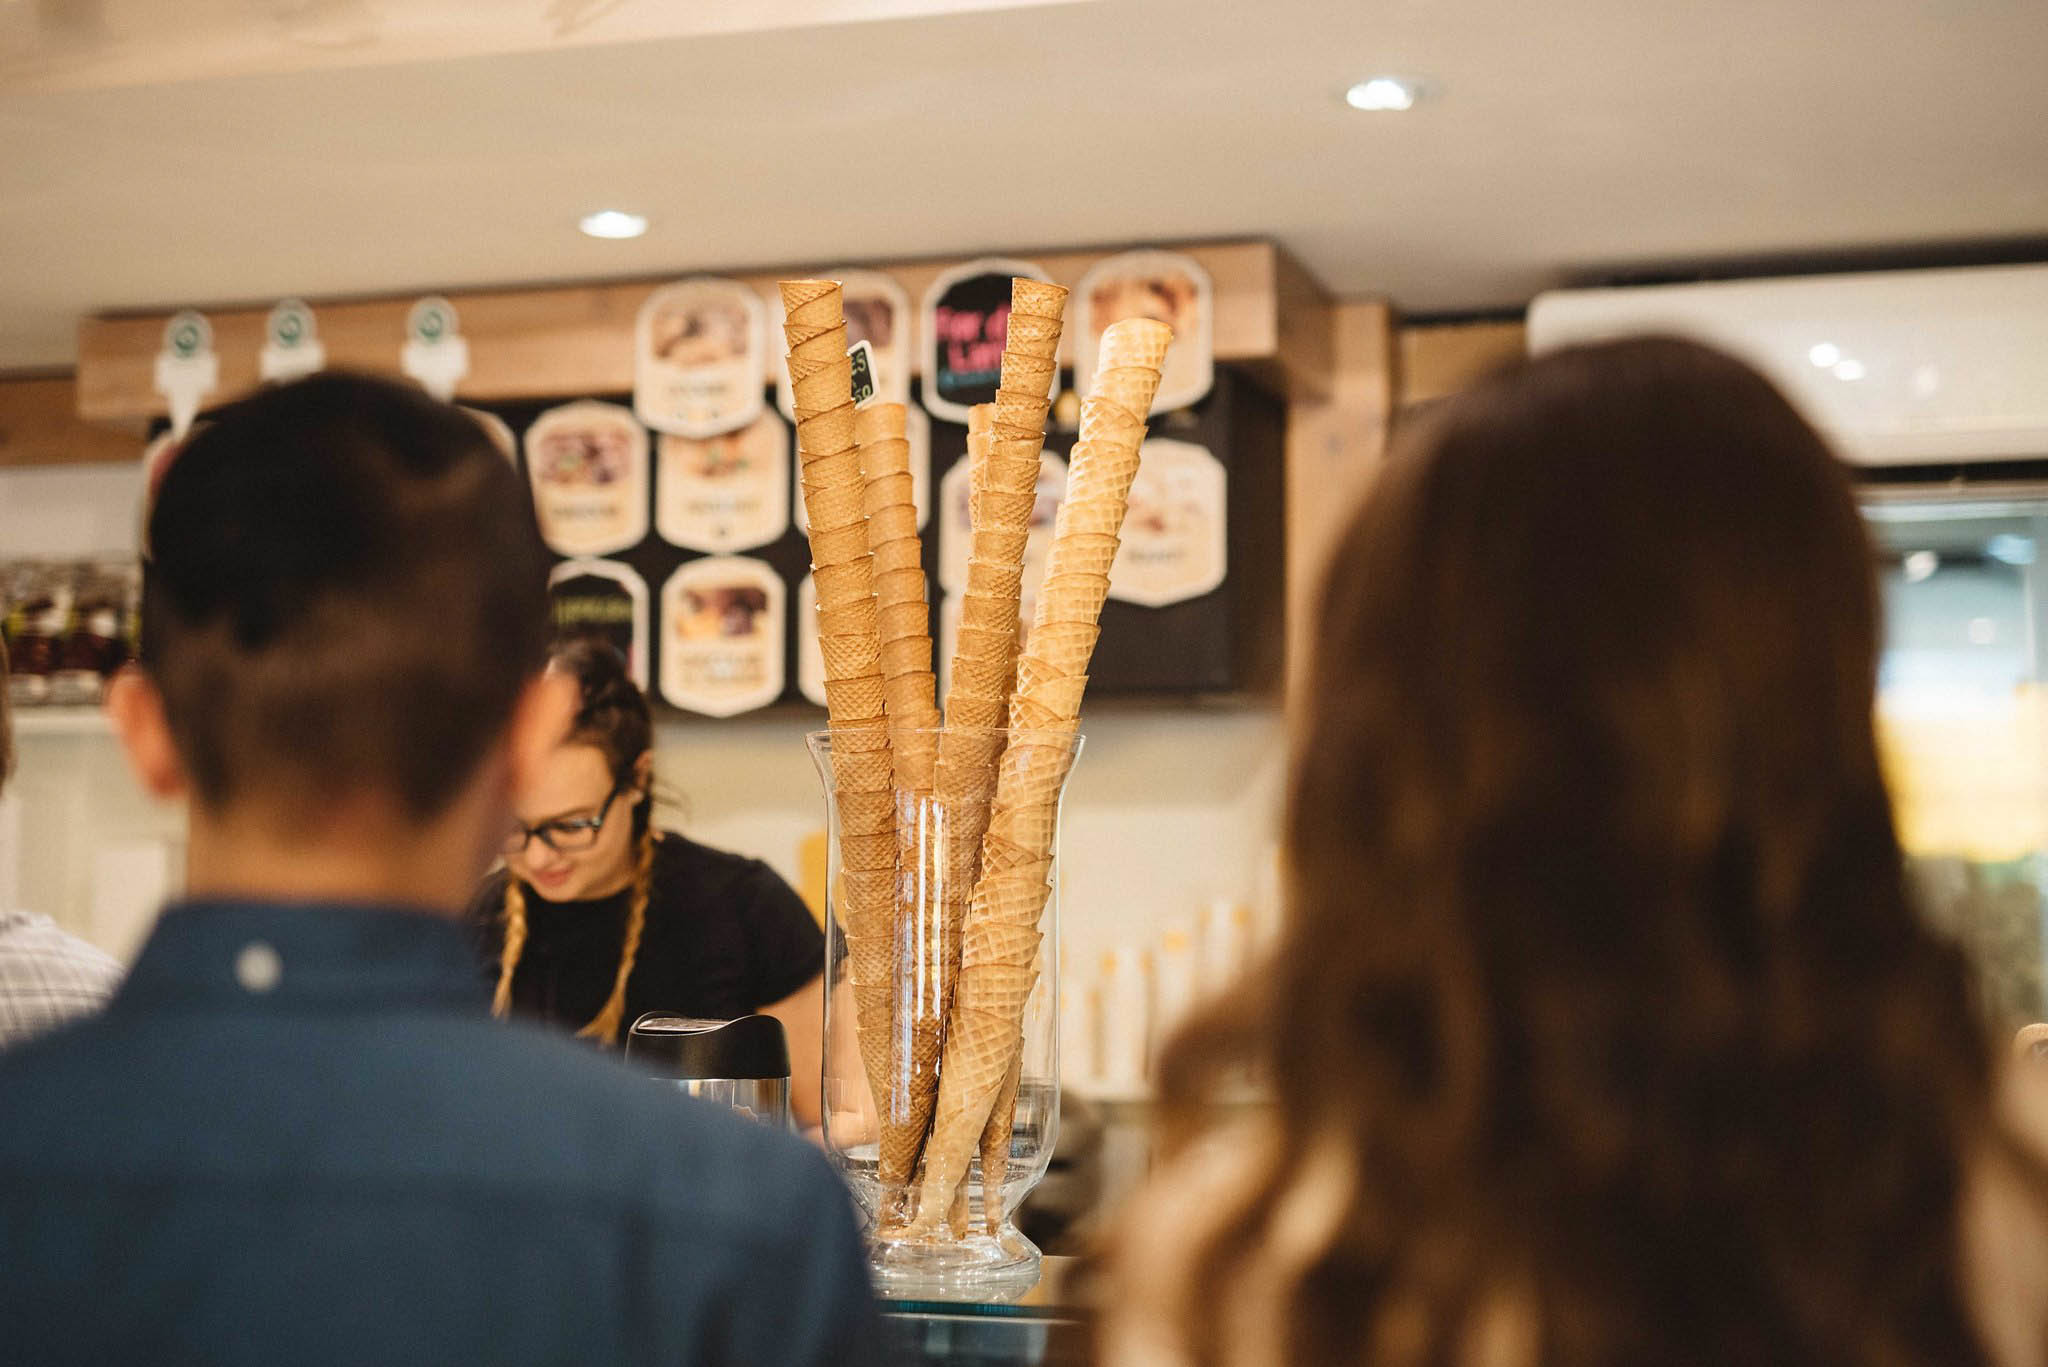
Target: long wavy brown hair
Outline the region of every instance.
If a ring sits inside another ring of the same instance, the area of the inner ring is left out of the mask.
[[[1199,1238],[1177,1337],[1185,1361],[1221,1362],[1230,1298],[1259,1277],[1272,1289],[1275,1362],[1646,1364],[1981,1362],[1959,1281],[1958,1206],[1965,1148],[1989,1112],[1989,1056],[1959,952],[1925,931],[1909,905],[1871,721],[1880,625],[1870,550],[1843,468],[1769,383],[1735,359],[1681,340],[1642,339],[1559,352],[1499,377],[1407,429],[1328,570],[1287,808],[1290,918],[1270,974],[1184,1035],[1162,1068],[1170,1136],[1189,1136],[1221,1080],[1248,1064],[1274,1092],[1276,1133]],[[1493,1319],[1503,1303],[1518,1311],[1504,1339]]]

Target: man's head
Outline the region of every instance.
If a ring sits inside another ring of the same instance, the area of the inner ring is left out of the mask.
[[[188,793],[200,819],[315,838],[352,810],[383,812],[392,826],[428,826],[478,782],[487,761],[500,755],[545,656],[547,557],[518,478],[483,429],[463,412],[395,382],[327,373],[257,394],[216,415],[172,461],[147,520],[140,677],[124,680],[110,705],[144,784],[160,794]]]

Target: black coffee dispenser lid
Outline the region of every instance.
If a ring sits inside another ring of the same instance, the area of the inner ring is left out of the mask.
[[[772,1016],[756,1014],[729,1021],[706,1020],[658,1012],[643,1014],[630,1027],[624,1053],[629,1064],[653,1076],[681,1080],[718,1079],[777,1079],[790,1077],[791,1069],[785,1033],[781,1022]]]

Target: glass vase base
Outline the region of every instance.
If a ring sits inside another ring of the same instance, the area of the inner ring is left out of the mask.
[[[877,1294],[886,1299],[1003,1302],[1015,1301],[1030,1291],[1040,1279],[1043,1255],[1036,1245],[1007,1220],[994,1234],[979,1231],[956,1238],[948,1232],[928,1239],[876,1238],[871,1229],[868,1241],[869,1269]]]

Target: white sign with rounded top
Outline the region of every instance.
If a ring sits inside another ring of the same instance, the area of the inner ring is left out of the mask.
[[[764,561],[748,557],[720,556],[688,561],[671,576],[662,592],[659,674],[662,696],[675,707],[724,718],[768,705],[778,700],[785,688],[786,590],[780,574]]]
[[[1156,438],[1144,442],[1109,583],[1109,598],[1149,607],[1161,607],[1214,592],[1224,582],[1228,567],[1228,478],[1222,463],[1206,448],[1179,440]]]
[[[461,380],[469,372],[470,358],[466,341],[460,334],[455,307],[445,298],[430,295],[416,302],[408,315],[407,340],[401,352],[401,369],[435,397],[445,402],[452,399]]]
[[[604,555],[629,548],[645,538],[648,528],[648,435],[629,410],[614,404],[585,400],[549,409],[534,420],[525,433],[525,451],[529,481],[543,538],[555,552],[567,556]]]
[[[736,551],[764,545],[779,538],[790,525],[790,431],[776,414],[765,412],[745,428],[703,439],[661,434],[657,446],[656,525],[662,537],[676,546],[710,552]]]
[[[174,315],[166,324],[163,344],[154,364],[154,389],[167,400],[172,437],[181,438],[187,434],[206,396],[219,386],[219,362],[209,321],[198,311],[184,310]]]
[[[1132,317],[1151,318],[1171,326],[1175,336],[1166,354],[1151,411],[1155,414],[1193,405],[1208,394],[1214,383],[1213,288],[1208,272],[1190,256],[1162,251],[1139,250],[1101,260],[1077,283],[1072,304],[1076,388],[1085,395],[1091,388],[1103,333],[1112,324]]]
[[[707,437],[744,427],[758,418],[764,408],[767,377],[766,313],[759,295],[741,282],[701,276],[658,289],[644,302],[636,321],[634,411],[652,429],[688,437]]]

